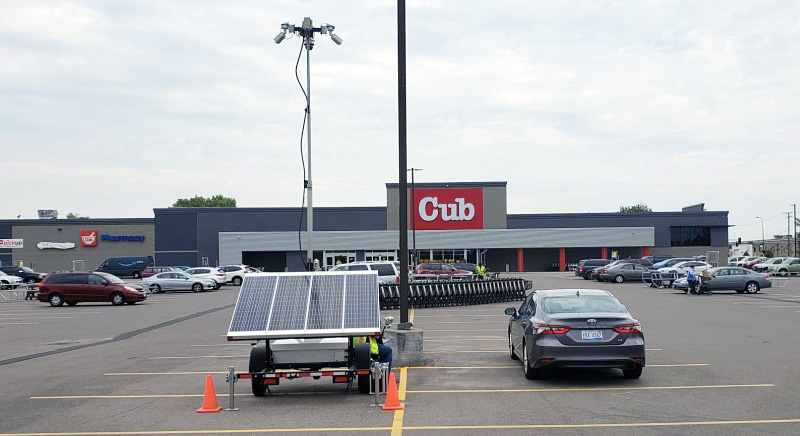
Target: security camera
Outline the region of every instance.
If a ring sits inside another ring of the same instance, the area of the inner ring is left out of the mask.
[[[342,40],[339,36],[332,33],[331,33],[330,37],[332,38],[330,39],[338,45],[341,45],[343,41]]]
[[[274,39],[274,40],[276,44],[280,44],[285,38],[285,34],[286,35],[284,32],[280,32]]]

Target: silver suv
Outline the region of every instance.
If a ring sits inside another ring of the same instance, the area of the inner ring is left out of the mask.
[[[361,261],[337,265],[330,271],[364,271],[373,270],[378,272],[378,279],[379,283],[395,283],[399,282],[399,262],[387,261]]]

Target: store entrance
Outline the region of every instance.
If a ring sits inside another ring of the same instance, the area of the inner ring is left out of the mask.
[[[328,270],[339,264],[355,262],[356,258],[356,253],[353,251],[346,252],[323,252],[323,263],[322,267],[324,270]]]
[[[431,250],[425,249],[427,250],[417,250],[419,254],[419,262],[431,261],[442,262],[448,262],[453,263],[457,262],[480,263],[479,253],[486,250],[464,249],[445,249],[439,250],[435,249]]]
[[[394,251],[365,251],[365,261],[395,261],[397,257],[397,253]]]

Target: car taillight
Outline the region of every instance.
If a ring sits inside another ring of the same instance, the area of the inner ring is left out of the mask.
[[[41,289],[42,288],[46,285],[42,282],[41,282],[36,286]]]
[[[612,329],[618,333],[628,334],[637,332],[642,333],[642,328],[639,322],[633,322],[635,323],[619,325]]]
[[[225,274],[223,273],[217,273],[216,276],[225,276]]]
[[[396,283],[400,284],[398,283],[400,283],[400,278],[399,275],[396,279]]]
[[[584,266],[579,266],[579,272],[583,272],[584,270]]]
[[[607,269],[605,269],[601,272],[605,274],[608,273],[609,270]]]
[[[565,326],[561,326],[546,324],[533,324],[533,326],[536,330],[536,334],[565,334],[570,331],[570,328]]]

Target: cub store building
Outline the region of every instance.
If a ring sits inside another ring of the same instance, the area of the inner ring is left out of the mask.
[[[492,271],[542,271],[552,269],[564,270],[568,264],[586,258],[608,258],[615,254],[621,258],[660,254],[683,256],[704,254],[709,251],[718,251],[721,259],[726,258],[728,246],[728,211],[706,211],[702,203],[673,212],[631,213],[507,214],[506,182],[459,182],[454,183],[417,183],[408,196],[410,217],[409,248],[416,247],[418,260],[461,260],[486,263]],[[305,253],[299,251],[299,244],[306,248],[305,211],[297,208],[154,208],[155,261],[160,265],[201,265],[246,264],[262,268],[266,271],[302,271]],[[398,184],[387,183],[385,207],[314,207],[314,258],[325,268],[338,263],[365,260],[397,260],[399,246],[397,237],[399,201]]]

